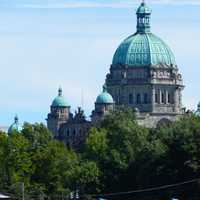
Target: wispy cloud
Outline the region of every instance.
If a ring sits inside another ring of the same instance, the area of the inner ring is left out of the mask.
[[[137,5],[142,1],[138,0],[135,1],[131,0],[123,0],[125,1],[120,0],[112,1],[113,0],[107,1],[101,1],[77,0],[75,1],[58,1],[54,2],[52,1],[44,3],[28,3],[20,4],[16,5],[17,7],[41,9],[55,9],[74,8],[129,8]],[[193,5],[200,6],[200,0],[149,0],[148,2],[149,4],[168,5]]]

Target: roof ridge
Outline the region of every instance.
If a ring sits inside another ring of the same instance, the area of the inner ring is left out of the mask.
[[[149,40],[151,40],[149,36],[149,34],[152,34],[150,33],[145,33],[146,38],[148,42],[147,42],[149,49],[150,61],[150,65],[152,65],[152,60],[151,49],[152,51],[150,43],[151,41]]]

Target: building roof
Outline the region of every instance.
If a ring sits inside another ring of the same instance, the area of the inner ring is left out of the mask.
[[[138,9],[137,12],[137,32],[124,40],[117,49],[114,55],[112,64],[115,65],[119,64],[131,66],[135,67],[148,66],[163,64],[170,66],[176,66],[176,63],[175,58],[173,53],[167,44],[161,39],[155,35],[151,33],[150,28],[150,18],[151,10],[147,7],[145,3],[142,3]]]
[[[103,90],[101,94],[97,97],[96,102],[96,104],[113,104],[114,102],[113,98],[107,91],[106,86],[103,86]]]
[[[59,88],[58,92],[58,96],[54,99],[51,106],[54,107],[69,107],[69,105],[66,100],[62,94],[62,88]]]
[[[13,133],[14,132],[21,132],[22,131],[22,127],[19,123],[19,120],[17,114],[14,119],[14,123],[9,127],[8,132],[9,135]]]

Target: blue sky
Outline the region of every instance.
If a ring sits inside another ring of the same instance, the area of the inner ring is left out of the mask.
[[[83,93],[83,104],[87,115],[89,115],[94,106],[94,102],[96,97],[100,92],[111,63],[114,52],[120,42],[135,31],[136,22],[135,11],[140,1],[127,0],[25,0],[0,0],[0,75],[1,73],[0,84],[1,96],[0,103],[0,125],[9,125],[13,120],[14,114],[18,114],[21,122],[25,121],[34,122],[44,122],[49,111],[49,107],[53,99],[57,94],[57,89],[60,84],[63,88],[63,92],[73,111],[81,104],[81,93]],[[152,31],[163,39],[171,48],[175,54],[177,63],[183,76],[186,87],[183,94],[183,102],[186,107],[192,109],[196,109],[196,105],[200,100],[200,86],[199,82],[200,72],[200,11],[200,0],[146,0],[153,9],[152,18]]]

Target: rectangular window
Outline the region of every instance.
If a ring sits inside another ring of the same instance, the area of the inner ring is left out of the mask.
[[[144,95],[144,104],[148,104],[148,94],[146,92]]]
[[[129,104],[133,104],[133,94],[129,94]]]
[[[162,95],[162,103],[165,103],[165,96],[163,92]]]
[[[170,105],[171,101],[171,96],[168,92],[168,102]]]
[[[158,93],[156,93],[155,96],[155,102],[158,103]]]
[[[137,94],[137,104],[141,104],[141,95],[139,94]]]

